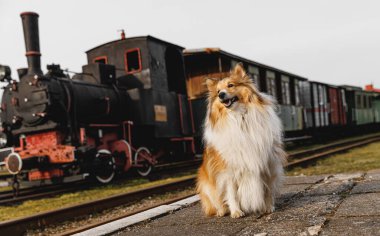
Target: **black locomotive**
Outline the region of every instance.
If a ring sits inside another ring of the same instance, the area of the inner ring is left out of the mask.
[[[1,116],[3,145],[10,147],[1,150],[2,158],[9,172],[24,180],[30,181],[51,179],[55,181],[61,180],[66,176],[89,174],[104,183],[111,181],[115,173],[128,171],[133,165],[142,176],[148,175],[159,157],[191,156],[195,153],[186,92],[185,79],[181,47],[150,37],[143,37],[118,40],[95,48],[87,52],[89,61],[88,65],[83,66],[83,73],[77,74],[71,78],[62,71],[59,65],[48,65],[46,75],[41,72],[38,27],[38,14],[31,12],[21,13],[24,31],[28,68],[18,70],[19,82],[11,78],[9,68],[3,66],[2,82],[8,81],[3,94]],[[92,55],[102,53],[102,57]],[[165,57],[160,56],[165,52]]]

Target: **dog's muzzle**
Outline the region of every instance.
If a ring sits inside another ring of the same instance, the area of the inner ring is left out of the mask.
[[[227,108],[231,107],[238,99],[236,96],[235,97],[229,98],[220,99],[221,103],[223,103],[223,105]]]

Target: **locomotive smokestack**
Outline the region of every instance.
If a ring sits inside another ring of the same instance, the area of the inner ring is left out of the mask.
[[[28,63],[28,74],[42,74],[40,57],[41,55],[40,51],[39,38],[38,20],[39,14],[32,12],[25,12],[21,13],[24,35],[26,50],[26,55]]]

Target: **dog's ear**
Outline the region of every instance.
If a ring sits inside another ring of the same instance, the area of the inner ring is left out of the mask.
[[[208,90],[211,92],[211,91],[215,90],[215,88],[219,80],[215,78],[206,78],[206,83],[205,81]]]
[[[245,71],[242,63],[237,63],[234,68],[232,73],[241,78],[245,78],[247,76],[246,71]]]

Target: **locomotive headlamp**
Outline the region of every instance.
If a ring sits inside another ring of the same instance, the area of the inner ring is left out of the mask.
[[[6,146],[7,142],[7,135],[5,133],[1,132],[0,133],[0,148],[2,148]]]
[[[5,163],[6,169],[7,169],[9,173],[14,174],[14,175],[19,173],[21,171],[23,163],[21,158],[20,155],[14,152],[7,157]]]
[[[11,80],[11,70],[9,66],[4,65],[0,65],[0,81],[3,82],[6,80],[9,81]]]

